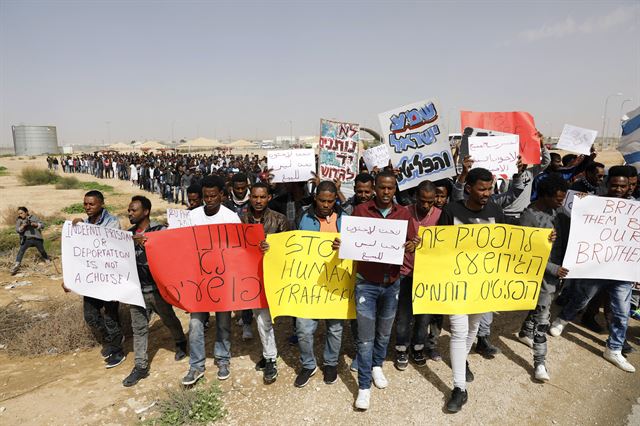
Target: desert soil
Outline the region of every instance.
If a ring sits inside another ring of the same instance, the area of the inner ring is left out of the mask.
[[[241,340],[241,327],[234,326],[232,376],[221,384],[227,415],[221,423],[228,424],[519,424],[640,424],[640,380],[638,375],[620,371],[601,357],[606,335],[593,333],[577,325],[571,325],[561,338],[549,337],[549,366],[552,382],[540,385],[532,379],[532,352],[514,338],[525,315],[522,311],[496,314],[492,338],[503,353],[488,361],[473,352],[468,359],[477,379],[469,386],[469,401],[460,413],[453,415],[445,413],[443,406],[450,392],[452,379],[448,354],[449,334],[446,329],[438,342],[444,361],[428,363],[426,367],[411,366],[403,372],[395,370],[390,355],[384,366],[390,385],[385,390],[373,389],[371,407],[367,413],[353,410],[354,397],[357,393],[357,376],[347,368],[353,351],[348,330],[344,334],[343,346],[348,355],[341,355],[338,383],[325,386],[320,373],[303,389],[293,387],[296,370],[300,367],[296,348],[287,344],[292,322],[285,318],[276,320],[276,336],[281,355],[277,382],[268,386],[262,384],[261,374],[253,369],[262,352],[258,339],[248,342]],[[97,348],[64,354],[32,357],[10,357],[0,349],[0,424],[41,425],[45,424],[68,425],[78,424],[97,425],[134,424],[149,414],[148,407],[164,395],[165,389],[179,386],[179,381],[188,369],[188,361],[174,362],[171,338],[160,321],[155,320],[150,335],[151,375],[132,388],[124,388],[120,383],[133,367],[131,338],[126,341],[127,360],[117,368],[106,370]],[[46,165],[44,158],[32,159],[0,158],[0,164],[8,168],[11,174],[0,178],[0,208],[23,205],[49,215],[57,213],[65,206],[82,200],[82,190],[55,190],[53,186],[22,187],[15,176],[28,164]],[[0,310],[13,302],[21,303],[25,309],[37,310],[42,301],[80,296],[62,293],[60,275],[52,265],[29,268],[21,277],[11,277],[6,270],[0,271]],[[118,195],[109,195],[107,201],[114,213],[122,215],[123,226],[125,206],[134,189],[127,182],[108,180]],[[207,379],[216,380],[212,357],[215,330],[212,326],[207,335]],[[640,322],[631,320],[628,336],[633,348],[640,349]],[[29,280],[32,285],[8,290],[4,286],[17,280]],[[323,328],[321,324],[316,341],[317,359],[321,359]],[[154,211],[166,208],[167,204],[153,194]],[[637,352],[628,357],[640,369],[640,356]],[[189,317],[180,311],[179,316],[186,331]],[[96,180],[86,175],[75,175],[82,180]]]

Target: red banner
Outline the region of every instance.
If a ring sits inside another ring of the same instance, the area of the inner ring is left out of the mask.
[[[519,135],[520,153],[523,164],[540,164],[540,142],[535,125],[533,116],[526,112],[483,112],[461,111],[461,127],[463,132],[465,127],[478,128]]]
[[[262,225],[234,224],[223,224],[181,228],[149,233],[145,245],[149,267],[162,297],[169,303],[188,312],[217,312],[268,307],[264,290],[262,266],[262,253],[259,248],[259,243],[265,239],[264,231]]]

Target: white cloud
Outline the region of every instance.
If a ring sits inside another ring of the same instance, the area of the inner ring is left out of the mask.
[[[631,21],[636,20],[640,7],[635,6],[624,6],[615,9],[606,15],[587,18],[580,23],[570,16],[561,21],[559,21],[534,29],[530,29],[522,31],[518,34],[518,39],[527,42],[534,42],[545,39],[552,38],[561,38],[578,34],[589,34],[603,32],[607,31],[613,28],[618,28],[628,23],[632,25]]]

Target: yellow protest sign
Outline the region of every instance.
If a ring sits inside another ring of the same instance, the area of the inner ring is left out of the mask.
[[[541,283],[551,248],[548,238],[552,229],[524,227],[502,224],[476,224],[468,225],[420,227],[419,232],[422,242],[416,251],[413,284],[413,314],[466,314],[496,311],[531,310],[535,308],[539,294]]]
[[[263,259],[264,286],[272,318],[284,315],[312,319],[355,319],[355,274],[353,261],[340,259],[337,251],[332,250],[332,243],[339,233],[304,231],[290,231],[266,236],[270,247]]]

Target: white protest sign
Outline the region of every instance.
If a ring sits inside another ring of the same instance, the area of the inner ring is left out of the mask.
[[[404,252],[404,244],[406,240],[408,221],[347,216],[342,217],[340,237],[341,241],[339,253],[340,259],[346,259],[399,265],[403,264]]]
[[[563,209],[570,217],[573,204],[574,198],[577,194],[579,198],[587,195],[587,193],[583,192],[581,192],[569,189],[566,193],[566,195],[563,204]]]
[[[640,278],[640,202],[626,199],[590,196],[582,198],[574,197],[571,215],[571,228],[566,252],[562,266],[569,270],[567,278],[584,278],[617,280],[639,282]]]
[[[118,301],[143,307],[145,306],[142,294],[137,270],[133,240],[130,232],[83,223],[79,223],[74,226],[70,221],[66,221],[63,226],[62,235],[62,262],[64,282],[64,286],[78,294],[106,301]]]
[[[172,229],[192,226],[191,220],[189,214],[190,210],[181,209],[177,209],[167,208],[167,216],[168,228]]]
[[[371,171],[376,167],[381,169],[387,166],[389,163],[390,158],[387,146],[383,144],[366,150],[363,153],[363,158],[368,170]]]
[[[273,176],[273,182],[281,183],[286,182],[294,182],[307,181],[313,177],[312,172],[315,172],[315,153],[313,149],[299,149],[297,150],[276,150],[267,152],[267,166]]]
[[[598,132],[595,130],[586,129],[571,125],[565,124],[562,132],[556,147],[565,150],[589,156],[591,147],[595,140]]]
[[[513,174],[517,173],[517,161],[519,149],[519,135],[503,135],[501,136],[473,137],[468,137],[469,154],[474,161],[473,166],[475,168],[481,167],[491,171],[496,176],[500,176],[506,179],[510,179]]]

